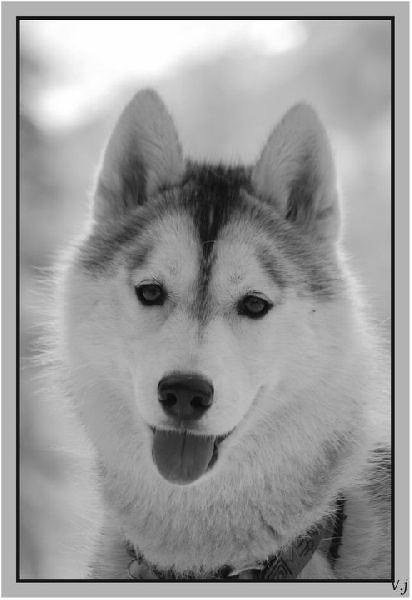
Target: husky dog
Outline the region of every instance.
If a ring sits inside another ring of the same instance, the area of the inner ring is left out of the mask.
[[[84,237],[74,248],[65,265],[60,288],[61,348],[66,394],[74,404],[96,454],[96,467],[106,514],[86,576],[98,579],[390,579],[391,513],[389,397],[385,360],[370,332],[356,286],[347,271],[339,245],[340,218],[334,162],[325,129],[310,105],[296,104],[276,126],[254,167],[201,164],[184,160],[173,121],[157,94],[149,90],[138,93],[122,113],[105,151],[94,194],[93,214]]]

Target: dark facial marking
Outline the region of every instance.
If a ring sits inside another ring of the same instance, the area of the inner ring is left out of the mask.
[[[153,240],[144,242],[137,238],[137,243],[132,245],[127,249],[126,254],[126,259],[129,270],[140,269],[144,268],[147,264],[149,254],[153,251],[154,247]]]
[[[276,257],[269,247],[267,247],[262,244],[257,247],[257,257],[263,269],[275,283],[279,288],[285,288],[286,282],[281,270],[278,265],[279,257]]]
[[[192,216],[202,249],[202,260],[197,287],[197,298],[193,307],[196,318],[204,322],[208,317],[210,312],[208,298],[208,289],[212,267],[215,259],[215,243],[222,229],[233,215],[241,210],[242,206],[241,190],[251,188],[246,168],[231,168],[220,165],[210,166],[191,163],[189,165],[183,188],[184,199],[186,207]]]
[[[149,243],[140,243],[140,235],[160,216],[156,207],[138,207],[124,215],[113,216],[111,221],[96,224],[86,242],[80,248],[78,259],[83,268],[92,273],[103,274],[111,270],[115,258],[120,251],[125,251],[126,260],[130,269],[144,266],[151,248]]]
[[[222,228],[228,223],[229,219],[242,206],[241,193],[242,189],[250,189],[251,185],[245,168],[227,167],[220,165],[213,166],[190,163],[188,169],[185,183],[191,184],[186,198],[187,207],[192,214],[203,250],[203,257],[205,262],[213,250],[213,244]]]
[[[339,291],[343,282],[333,251],[328,256],[294,221],[293,208],[288,220],[281,214],[276,202],[257,197],[250,184],[250,169],[242,167],[227,167],[220,165],[201,165],[189,162],[184,178],[181,183],[165,188],[154,197],[147,200],[139,186],[144,179],[144,173],[134,173],[133,166],[129,164],[123,187],[123,197],[110,197],[109,202],[120,203],[120,211],[108,220],[97,224],[92,233],[79,250],[78,261],[92,274],[103,275],[109,271],[119,253],[124,252],[129,268],[143,267],[152,248],[141,240],[141,236],[156,220],[161,219],[167,224],[168,215],[180,213],[190,216],[193,220],[201,247],[201,265],[192,316],[205,322],[210,315],[209,288],[212,267],[216,258],[215,242],[228,222],[247,222],[256,227],[258,243],[256,253],[264,269],[279,287],[294,286],[304,294],[312,294],[319,301],[332,299]],[[305,194],[299,186],[306,180],[309,185],[308,190],[314,190],[309,171],[303,173],[292,190],[290,200],[298,211]],[[295,265],[291,273],[287,263]],[[296,213],[298,223],[303,216]],[[267,237],[267,244],[261,239]],[[157,243],[153,237],[153,246]]]

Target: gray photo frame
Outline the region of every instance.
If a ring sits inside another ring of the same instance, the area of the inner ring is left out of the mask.
[[[408,142],[409,120],[409,2],[403,2],[232,2],[155,2],[2,2],[3,127],[2,146],[2,197],[3,237],[2,250],[3,312],[2,449],[3,505],[2,516],[2,596],[8,597],[134,597],[138,595],[153,597],[382,597],[409,596],[408,581],[409,571],[409,429],[408,378],[409,354],[408,346],[409,302],[409,258],[407,253],[409,234],[409,149]],[[16,530],[18,498],[17,463],[18,407],[18,339],[16,333],[19,300],[16,294],[18,273],[18,180],[17,176],[18,142],[16,131],[18,116],[16,93],[18,89],[16,39],[18,18],[52,18],[136,17],[151,16],[155,13],[166,19],[189,16],[193,18],[243,18],[247,17],[278,18],[285,17],[359,19],[387,18],[392,20],[393,71],[392,76],[392,274],[393,395],[394,493],[393,525],[394,539],[394,557],[393,582],[375,582],[347,583],[343,582],[235,583],[140,583],[138,589],[127,582],[111,583],[89,582],[23,581],[16,578],[18,554]]]

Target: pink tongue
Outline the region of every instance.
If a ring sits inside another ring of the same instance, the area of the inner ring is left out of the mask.
[[[161,475],[167,480],[177,484],[187,484],[197,479],[204,474],[212,458],[213,454],[215,438],[211,436],[206,437],[202,437],[181,432],[160,431],[156,430],[154,435],[153,450],[153,459]]]

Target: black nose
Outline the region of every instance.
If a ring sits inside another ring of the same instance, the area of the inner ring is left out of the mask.
[[[164,378],[159,382],[158,389],[158,398],[166,414],[180,421],[186,421],[200,418],[212,404],[213,400],[213,386],[205,379],[199,376],[188,374],[174,374]]]

